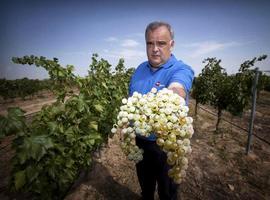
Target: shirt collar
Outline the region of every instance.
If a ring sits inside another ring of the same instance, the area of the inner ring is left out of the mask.
[[[172,66],[177,60],[173,54],[171,54],[171,56],[166,63],[165,63],[158,67],[160,68],[157,69],[164,68],[168,68]],[[149,62],[147,63],[149,64],[147,64],[149,68],[152,68]]]

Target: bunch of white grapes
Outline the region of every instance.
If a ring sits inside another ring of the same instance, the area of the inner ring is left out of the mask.
[[[120,107],[120,111],[117,117],[118,121],[112,129],[112,133],[120,133],[122,139],[121,146],[128,159],[133,160],[137,163],[143,158],[143,150],[137,147],[135,141],[136,134],[147,137],[153,132],[156,136],[156,141],[163,151],[167,153],[167,163],[172,166],[169,171],[169,175],[176,183],[180,183],[186,175],[186,170],[188,166],[188,162],[187,155],[191,153],[190,139],[194,133],[192,124],[193,120],[188,114],[189,108],[187,107],[184,99],[167,88],[157,91],[157,88],[152,88],[151,92],[143,95],[135,91],[132,96],[127,99],[126,98],[122,99],[122,106]]]

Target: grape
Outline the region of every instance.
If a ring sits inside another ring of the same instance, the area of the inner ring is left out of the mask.
[[[186,171],[188,167],[188,162],[187,155],[192,152],[190,140],[194,132],[192,124],[193,120],[188,114],[189,109],[185,104],[185,100],[181,97],[166,88],[158,91],[156,88],[152,88],[150,92],[143,95],[135,91],[132,96],[127,99],[125,97],[122,101],[123,105],[120,107],[120,111],[117,117],[118,122],[113,127],[111,131],[113,133],[120,133],[122,136],[122,140],[120,145],[129,160],[133,160],[137,163],[143,159],[143,150],[136,146],[135,140],[136,134],[148,137],[151,133],[155,133],[157,137],[156,142],[159,147],[167,154],[167,163],[172,167],[167,174],[173,179],[175,183],[180,183],[186,175]]]

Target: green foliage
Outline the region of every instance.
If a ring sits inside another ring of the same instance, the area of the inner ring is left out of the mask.
[[[257,58],[256,57],[251,60],[248,60],[241,64],[240,68],[238,73],[234,75],[231,75],[230,78],[232,82],[231,87],[232,92],[231,93],[230,101],[230,105],[227,110],[234,115],[240,115],[243,113],[244,109],[248,107],[249,106],[251,102],[252,92],[253,82],[255,75],[255,70],[251,68],[254,67],[255,63],[259,61],[261,61],[267,58],[267,57],[268,56],[264,55]],[[263,89],[262,85],[259,80],[259,85],[258,83],[257,88],[258,92]]]
[[[25,123],[24,111],[19,108],[8,108],[8,115],[5,117],[0,115],[0,139],[4,138],[4,136],[7,136],[12,134],[16,132],[16,133],[21,134],[19,133],[24,132],[26,126]]]
[[[39,57],[31,55],[32,56],[25,56],[21,58],[15,57],[11,58],[13,62],[19,64],[35,65],[38,67],[42,67],[46,70],[47,70],[51,81],[53,81],[53,90],[57,96],[57,100],[63,102],[65,98],[68,93],[72,93],[71,86],[74,84],[75,76],[72,72],[73,72],[74,68],[72,65],[67,65],[66,68],[60,66],[60,65],[57,58],[53,58],[53,60],[46,59],[46,57],[41,56]]]
[[[218,118],[216,126],[217,131],[221,117],[222,111],[225,110],[229,111],[232,115],[241,115],[244,110],[249,104],[251,100],[252,92],[252,86],[255,73],[254,69],[251,69],[257,61],[261,61],[267,58],[266,54],[258,58],[254,58],[246,61],[242,64],[239,69],[239,73],[234,75],[228,76],[224,68],[220,66],[221,60],[217,60],[216,58],[208,58],[203,61],[206,64],[202,71],[196,79],[193,86],[192,95],[196,100],[196,106],[198,102],[199,103],[204,104],[209,104],[213,106],[218,110]],[[258,90],[262,89],[262,86],[258,85]]]
[[[270,92],[270,76],[266,74],[262,74],[259,79],[259,85],[262,90],[266,90],[266,91]]]
[[[208,100],[207,92],[208,90],[207,86],[204,82],[204,77],[200,75],[199,76],[194,78],[193,83],[193,85],[191,95],[195,100],[196,98],[196,101],[197,103],[206,104]]]
[[[4,79],[0,79],[0,96],[2,96],[4,100],[8,99],[12,99],[18,97],[22,98],[23,100],[28,96],[36,94],[40,91],[42,90],[46,90],[50,89],[50,82],[47,80],[33,80],[26,78],[22,78],[24,79],[8,80]]]
[[[222,68],[220,64],[222,60],[218,60],[215,58],[208,58],[204,60],[204,63],[206,63],[206,65],[202,71],[201,76],[204,80],[204,83],[207,87],[206,94],[205,94],[207,97],[205,101],[216,108],[217,108],[218,112],[218,118],[216,126],[216,130],[218,127],[221,117],[222,110],[226,109],[230,103],[229,99],[230,97],[231,90],[230,89],[230,83],[231,83],[224,68]]]
[[[38,58],[33,56],[13,59],[18,63],[25,64],[33,64],[44,67],[48,72],[54,83],[54,88],[58,97],[58,101],[50,106],[43,107],[30,124],[26,124],[23,112],[19,109],[11,109],[7,117],[0,116],[1,137],[10,134],[15,134],[15,138],[12,146],[16,153],[13,160],[13,168],[11,182],[11,190],[31,193],[35,199],[62,199],[71,185],[77,177],[82,169],[88,167],[91,163],[91,154],[102,142],[106,142],[109,133],[115,119],[123,97],[127,96],[129,79],[132,73],[133,69],[126,70],[124,66],[124,60],[121,59],[113,72],[109,63],[103,59],[98,60],[98,55],[94,53],[88,76],[84,78],[78,77],[73,74],[71,68],[61,68],[57,59],[52,60],[48,60],[43,57]],[[63,83],[70,83],[71,82],[80,88],[79,94],[72,94],[64,101],[67,91]],[[60,92],[61,85],[65,88]]]

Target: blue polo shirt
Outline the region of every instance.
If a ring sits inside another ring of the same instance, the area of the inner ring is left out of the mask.
[[[194,77],[194,72],[191,67],[187,65],[180,60],[178,61],[173,54],[172,54],[168,61],[155,70],[153,70],[149,62],[147,61],[139,65],[132,76],[129,88],[129,94],[130,96],[136,91],[142,94],[146,94],[146,93],[150,92],[153,87],[157,88],[157,90],[161,90],[165,87],[168,87],[171,83],[176,82],[180,83],[184,88],[188,98],[188,94],[192,86],[192,82]],[[155,140],[155,137],[152,133],[147,139],[151,140]]]

